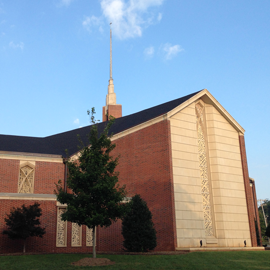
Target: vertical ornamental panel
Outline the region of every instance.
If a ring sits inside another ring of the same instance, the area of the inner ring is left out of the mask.
[[[34,168],[32,168],[28,165],[25,165],[20,168],[19,182],[18,185],[18,193],[33,193],[34,179]]]
[[[57,217],[57,231],[56,246],[59,247],[66,247],[66,236],[67,226],[67,222],[62,220],[61,217],[61,215],[65,212],[65,208],[58,208]]]
[[[205,230],[206,236],[213,236],[214,234],[212,219],[211,208],[210,191],[209,187],[208,166],[207,162],[206,143],[204,132],[205,127],[204,112],[204,107],[201,103],[197,103],[195,108],[196,108],[197,125],[198,141],[199,164],[200,169],[201,187],[201,192],[203,200],[203,206],[204,220]]]
[[[81,246],[81,226],[80,226],[76,223],[72,223],[72,241],[71,245],[74,246]]]
[[[93,229],[89,229],[86,225],[86,246],[93,246]]]

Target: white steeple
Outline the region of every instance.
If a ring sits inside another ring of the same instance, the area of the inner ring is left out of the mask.
[[[110,119],[110,115],[111,116],[115,118],[119,118],[122,117],[122,105],[118,104],[116,104],[116,95],[114,91],[114,87],[112,73],[112,31],[110,27],[110,75],[108,89],[108,93],[106,96],[106,106],[103,106],[102,111],[103,118],[102,116],[103,121],[107,121]]]
[[[116,105],[116,94],[114,92],[114,87],[112,75],[112,31],[110,28],[110,76],[108,88],[108,93],[106,97],[106,108],[109,105]],[[111,26],[111,23],[110,24]]]

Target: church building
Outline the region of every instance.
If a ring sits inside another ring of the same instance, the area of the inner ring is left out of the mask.
[[[254,181],[249,177],[244,136],[245,130],[239,124],[206,89],[185,96],[127,116],[122,116],[122,106],[116,102],[111,68],[106,104],[103,108],[103,122],[98,124],[98,129],[103,129],[110,114],[116,118],[110,131],[114,133],[112,140],[116,145],[112,155],[120,155],[118,167],[120,185],[126,184],[127,198],[139,193],[146,202],[152,213],[157,236],[157,244],[156,251],[169,251],[198,248],[226,248],[257,247],[256,222],[260,233],[255,186]],[[31,237],[27,239],[26,252],[67,253],[92,252],[92,232],[87,228],[73,223],[61,221],[61,216],[66,206],[58,203],[54,194],[55,184],[60,180],[65,184],[67,176],[67,168],[65,164],[65,148],[70,155],[75,157],[78,152],[77,133],[85,143],[91,127],[88,126],[43,138],[6,135],[0,135],[0,253],[22,252],[22,242],[10,239],[1,233],[6,227],[4,219],[13,207],[32,204],[38,202],[42,208],[41,225],[46,228],[46,234],[41,238]],[[121,234],[121,220],[106,228],[97,228],[97,251],[123,251],[123,238]]]

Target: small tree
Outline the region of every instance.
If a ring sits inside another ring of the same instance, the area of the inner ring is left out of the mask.
[[[125,195],[125,187],[119,187],[118,180],[118,173],[114,171],[118,163],[118,157],[114,158],[110,156],[111,152],[116,146],[112,143],[108,134],[111,126],[114,120],[110,119],[103,131],[99,134],[94,118],[95,111],[92,107],[91,120],[93,124],[90,131],[89,138],[89,145],[83,146],[79,153],[78,160],[72,161],[70,158],[67,162],[68,172],[67,188],[71,190],[66,192],[61,185],[57,185],[57,200],[63,204],[67,204],[66,212],[62,215],[62,219],[66,221],[70,221],[79,225],[85,225],[89,228],[93,228],[93,258],[96,258],[95,243],[95,231],[97,226],[106,227],[110,226],[112,222],[124,215],[125,211],[125,206],[122,202]]]
[[[261,230],[261,234],[264,241],[268,241],[270,239],[268,238],[267,240],[266,230],[267,224],[270,224],[270,201],[267,199],[262,202],[258,209],[259,210],[259,214]]]
[[[139,195],[135,195],[132,199],[128,206],[128,210],[123,220],[122,225],[122,234],[124,238],[124,246],[127,251],[134,252],[145,252],[149,250],[153,250],[157,245],[156,240],[156,231],[153,224],[152,219],[152,215],[150,211],[147,206],[146,202]]]
[[[264,241],[267,240],[267,237],[265,236],[266,228],[264,217],[262,212],[263,211],[259,209],[259,217],[260,221],[261,233],[262,238]]]
[[[23,205],[17,208],[12,207],[10,214],[7,214],[7,218],[4,219],[8,228],[8,229],[3,231],[3,234],[7,234],[10,239],[24,239],[23,252],[25,254],[26,240],[28,237],[32,237],[34,236],[42,238],[45,233],[45,228],[41,228],[39,218],[42,214],[42,211],[40,207],[39,208],[40,204],[36,202],[35,204],[27,206]]]
[[[269,223],[266,229],[265,235],[270,238],[270,223]]]

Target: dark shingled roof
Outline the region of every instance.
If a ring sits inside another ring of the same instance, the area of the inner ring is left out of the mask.
[[[71,155],[77,152],[79,143],[78,140],[78,134],[83,142],[87,144],[88,139],[87,137],[89,133],[91,125],[85,127],[61,133],[43,138],[7,135],[0,135],[0,151],[23,152],[28,153],[57,155],[66,156],[65,151],[67,148],[69,155]],[[115,119],[115,122],[109,131],[116,134],[164,114],[170,111],[201,91],[199,91],[192,94],[174,100],[130,115]],[[107,122],[98,123],[98,130],[103,130]]]

